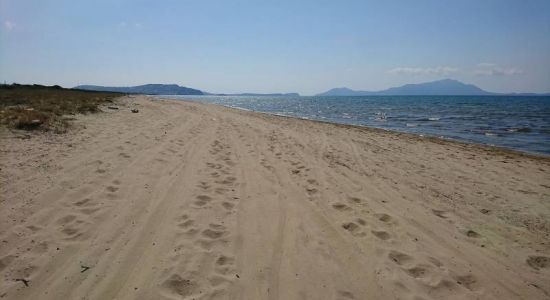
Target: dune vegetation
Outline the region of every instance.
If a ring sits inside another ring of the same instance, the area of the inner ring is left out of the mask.
[[[117,97],[124,95],[120,93],[88,91],[62,88],[58,86],[28,85],[13,84],[9,85],[0,85],[0,124],[15,129],[52,131],[56,133],[61,133],[66,132],[71,118],[70,115],[81,114],[94,113],[99,111],[99,105],[113,101]]]

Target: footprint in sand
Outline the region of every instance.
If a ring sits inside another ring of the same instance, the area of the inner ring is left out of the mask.
[[[220,230],[225,230],[226,227],[224,225],[211,223],[210,222],[209,226],[211,229]]]
[[[465,232],[466,236],[473,238],[477,238],[481,237],[481,235],[475,231],[473,230],[469,230]]]
[[[233,271],[234,259],[234,258],[221,254],[215,262],[215,268],[217,273],[225,275]]]
[[[198,206],[203,206],[210,202],[213,199],[209,196],[205,195],[200,195],[196,197],[198,199],[193,203]]]
[[[229,185],[235,182],[236,180],[236,178],[234,177],[228,177],[223,180],[224,181],[218,182],[218,183],[226,185]]]
[[[353,236],[363,236],[366,234],[360,230],[360,226],[353,222],[348,222],[341,225],[346,230],[350,232]]]
[[[86,215],[91,215],[100,210],[100,208],[83,208],[79,210],[81,212]]]
[[[12,255],[7,255],[1,258],[0,259],[0,271],[4,270],[7,267],[15,260],[16,256]]]
[[[337,291],[337,299],[355,299],[354,294],[348,291]]]
[[[190,227],[191,226],[195,224],[194,220],[189,219],[187,220],[182,222],[178,224],[178,227],[185,229]]]
[[[384,213],[379,213],[381,214],[375,214],[375,215],[378,219],[379,220],[386,223],[392,222],[393,218],[389,215]]]
[[[46,242],[40,242],[42,243],[35,244],[33,248],[32,247],[32,252],[35,254],[42,254],[47,252],[49,247],[49,244]]]
[[[109,192],[113,193],[117,191],[118,191],[119,188],[114,186],[107,186],[106,190]]]
[[[443,263],[442,263],[437,259],[433,257],[429,257],[427,258],[429,262],[430,262],[437,267],[442,267],[443,265]]]
[[[120,155],[119,156],[123,157],[124,158],[130,158],[131,156],[123,152],[118,154]]]
[[[209,229],[206,229],[202,231],[202,235],[210,239],[218,239],[224,235],[226,233],[223,231],[221,231]]]
[[[194,293],[197,288],[198,288],[197,284],[190,280],[182,278],[179,274],[173,274],[166,280],[162,284],[165,290],[173,294],[180,295],[178,296],[186,297]]]
[[[476,285],[477,281],[476,277],[470,274],[466,274],[468,275],[459,275],[453,276],[453,277],[459,285],[461,285],[472,291],[476,290]]]
[[[42,228],[43,227],[39,227],[34,225],[31,225],[27,226],[27,229],[31,230],[34,233],[40,231]]]
[[[63,233],[69,237],[67,238],[73,239],[71,238],[76,238],[81,235],[78,229],[71,227],[65,227],[60,231]]]
[[[447,212],[442,210],[440,210],[432,209],[432,213],[438,217],[445,219],[448,218]]]
[[[203,190],[208,190],[210,187],[207,182],[201,181],[197,186]]]
[[[363,201],[359,198],[355,197],[348,197],[349,200],[354,203],[359,204]]]
[[[216,261],[216,265],[219,266],[223,266],[231,264],[233,264],[234,260],[233,258],[223,255],[221,255]]]
[[[395,263],[399,265],[403,265],[408,264],[408,263],[413,261],[413,258],[410,256],[404,253],[397,251],[393,250],[389,252],[388,257],[391,260]]]
[[[234,206],[235,205],[229,202],[223,202],[222,205],[226,210],[232,210]]]
[[[405,272],[410,276],[414,278],[422,278],[426,277],[429,273],[429,266],[423,265],[419,265],[408,269],[405,269]]]
[[[213,287],[218,287],[221,285],[231,282],[231,280],[223,276],[217,275],[213,275],[215,276],[211,276],[208,280]]]
[[[550,257],[542,256],[529,256],[526,261],[527,264],[531,267],[537,270],[548,268],[550,267]]]
[[[315,188],[306,188],[306,192],[307,192],[309,196],[314,195],[318,193],[318,190]]]
[[[318,182],[314,179],[309,179],[306,181],[310,184],[314,185],[318,185]]]
[[[224,194],[230,191],[227,188],[219,187],[215,189],[215,192],[218,194]]]
[[[73,204],[76,206],[87,206],[92,204],[89,202],[93,201],[89,198],[85,198],[85,199],[78,201]]]
[[[336,203],[332,205],[333,208],[337,210],[342,211],[350,210],[352,209],[348,206],[342,203]]]
[[[387,240],[391,238],[390,234],[385,231],[378,231],[372,230],[374,231],[371,231],[376,237],[382,240]]]
[[[357,217],[356,222],[363,226],[365,226],[367,224],[366,221],[360,218],[358,218]]]
[[[77,217],[73,215],[67,215],[63,217],[59,219],[58,218],[57,224],[61,225],[65,225],[70,223],[76,219]]]

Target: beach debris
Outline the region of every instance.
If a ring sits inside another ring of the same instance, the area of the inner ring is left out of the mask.
[[[18,278],[14,280],[17,282],[21,282],[27,287],[29,287],[30,280],[29,280],[22,278]]]
[[[83,273],[91,268],[91,267],[86,266],[82,265],[81,264],[82,271],[81,269],[80,273]]]
[[[485,209],[480,209],[480,212],[483,214],[488,214],[490,211],[491,210]]]
[[[137,109],[131,109],[131,112],[133,113],[137,113],[140,111]]]
[[[106,108],[114,110],[118,110],[119,108],[115,106],[109,106]]]

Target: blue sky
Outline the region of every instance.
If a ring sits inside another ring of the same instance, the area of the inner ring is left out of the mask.
[[[346,86],[354,89],[377,90],[399,85],[445,78],[454,78],[495,92],[550,92],[550,1],[542,0],[380,1],[189,1],[101,0],[89,1],[67,0],[0,0],[0,80],[8,82],[54,84],[70,87],[80,84],[119,85],[135,85],[147,83],[175,83],[211,92],[299,92],[303,94],[315,94],[334,87]]]

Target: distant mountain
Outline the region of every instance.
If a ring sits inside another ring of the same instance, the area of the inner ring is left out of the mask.
[[[440,80],[431,82],[416,84],[409,84],[398,87],[395,87],[380,91],[357,91],[346,88],[335,88],[323,93],[316,95],[319,96],[354,96],[377,95],[495,95],[495,93],[487,92],[472,84],[465,84],[459,81],[450,79]]]
[[[269,93],[265,94],[259,93],[240,93],[236,94],[210,94],[208,95],[225,96],[276,96],[274,97],[283,96],[289,96],[296,97],[301,96],[297,93]]]
[[[176,84],[147,84],[143,85],[130,87],[112,87],[89,85],[80,85],[73,88],[77,89],[86,90],[101,91],[105,91],[127,93],[137,94],[160,95],[205,95],[201,90],[184,87],[180,86]]]

